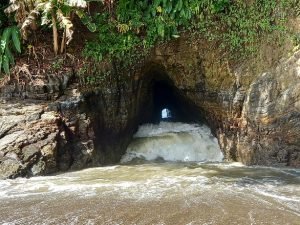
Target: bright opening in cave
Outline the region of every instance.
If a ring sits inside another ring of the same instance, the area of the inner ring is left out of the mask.
[[[195,106],[186,96],[185,90],[180,90],[168,76],[168,75],[160,71],[153,70],[149,75],[146,75],[150,77],[148,89],[149,97],[145,103],[146,107],[142,114],[145,118],[142,123],[152,123],[156,124],[162,121],[174,122],[195,123],[205,123],[203,117],[201,109]]]
[[[171,111],[167,108],[166,108],[162,110],[161,115],[161,119],[163,120],[167,120],[172,118],[172,116]]]

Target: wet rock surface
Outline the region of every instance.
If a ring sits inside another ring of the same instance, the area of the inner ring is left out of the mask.
[[[2,157],[0,170],[4,177],[14,177],[20,174],[25,175],[26,173],[30,173],[31,167],[40,160],[47,157],[46,154],[42,156],[42,149],[52,147],[51,151],[55,154],[55,137],[58,133],[59,130],[57,126],[59,118],[54,112],[45,112],[45,105],[40,102],[32,101],[24,101],[21,103],[17,101],[2,101],[0,104],[0,128],[1,137],[0,142],[0,149]],[[51,158],[49,161],[45,160],[44,162],[50,164]]]
[[[274,71],[261,74],[251,85],[248,91],[246,99],[243,107],[237,143],[237,151],[240,161],[253,164],[272,165],[286,165],[300,167],[300,78],[299,74],[300,56],[300,51],[289,59],[282,62]]]
[[[1,99],[0,106],[0,178],[14,178],[20,176],[26,176],[43,175],[60,171],[64,171],[73,168],[79,169],[87,166],[87,161],[91,156],[90,152],[93,146],[86,147],[86,142],[91,142],[92,137],[87,138],[83,135],[89,127],[89,123],[83,115],[77,112],[77,108],[79,108],[80,96],[75,89],[71,89],[69,94],[67,89],[68,99],[65,95],[53,102],[42,101],[29,99],[25,100],[15,99]],[[85,128],[78,129],[79,125]]]
[[[300,52],[296,52],[293,56],[280,62],[276,67],[262,73],[250,73],[241,66],[231,67],[218,56],[218,51],[209,51],[209,46],[188,43],[180,40],[175,43],[157,47],[149,57],[141,62],[139,66],[129,71],[114,69],[112,74],[116,77],[128,77],[128,79],[109,79],[108,83],[92,91],[79,91],[78,84],[68,84],[67,78],[57,80],[48,85],[51,90],[41,93],[46,88],[28,89],[23,94],[27,99],[16,98],[20,90],[7,87],[1,89],[0,112],[0,178],[9,178],[47,174],[60,171],[72,170],[119,162],[139,124],[151,121],[154,112],[153,93],[153,85],[158,82],[164,82],[171,87],[174,95],[183,106],[181,113],[206,122],[216,136],[227,160],[232,161],[240,161],[248,165],[258,164],[263,165],[300,167]]]

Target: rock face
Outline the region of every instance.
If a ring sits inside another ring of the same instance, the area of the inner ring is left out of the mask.
[[[237,137],[237,148],[238,160],[247,163],[255,164],[272,165],[280,164],[300,167],[300,51],[291,58],[283,62],[276,68],[272,71],[264,73],[257,77],[252,83],[247,93],[243,107],[242,114]]]
[[[26,176],[43,175],[65,170],[82,168],[89,165],[88,161],[91,156],[93,145],[91,140],[94,137],[89,137],[89,121],[84,114],[78,112],[80,97],[77,93],[68,93],[68,98],[62,97],[56,101],[50,102],[28,99],[30,100],[21,100],[11,99],[8,101],[2,99],[0,103],[0,178],[14,178],[20,176]],[[71,91],[76,92],[76,88]]]
[[[261,73],[255,73],[244,64],[231,66],[221,57],[221,53],[200,41],[195,43],[180,39],[174,42],[159,46],[145,59],[141,60],[138,66],[129,70],[124,70],[114,66],[110,67],[110,75],[100,88],[90,91],[79,91],[77,83],[70,84],[68,76],[58,79],[52,79],[38,87],[29,87],[25,90],[14,85],[3,87],[0,91],[2,97],[0,103],[0,178],[7,178],[48,174],[55,172],[119,162],[139,124],[155,121],[156,115],[168,99],[172,99],[168,106],[174,109],[181,119],[188,117],[192,120],[206,122],[216,136],[227,160],[240,161],[248,165],[252,164],[300,167],[300,52],[296,52],[293,56],[280,62],[277,66]],[[26,99],[16,98],[18,95]]]
[[[16,102],[0,102],[1,107],[0,112],[1,116],[0,125],[0,135],[1,139],[0,143],[1,161],[0,174],[5,177],[15,177],[19,175],[24,175],[25,169],[33,175],[41,174],[42,171],[49,172],[53,172],[56,166],[55,156],[57,147],[56,139],[60,130],[58,126],[59,117],[53,112],[44,112],[43,104],[39,104],[35,102],[24,102],[24,104],[20,104]]]

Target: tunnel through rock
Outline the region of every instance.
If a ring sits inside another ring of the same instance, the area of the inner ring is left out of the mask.
[[[185,90],[181,90],[175,86],[173,81],[170,79],[166,73],[154,69],[147,73],[145,77],[151,77],[148,86],[149,100],[148,102],[151,113],[148,117],[145,122],[150,123],[159,123],[160,121],[179,122],[190,123],[188,122],[205,123],[204,118],[200,109],[195,106],[185,95]]]
[[[141,110],[142,115],[147,114],[147,109],[151,109],[146,122],[141,124],[127,148],[126,154],[122,156],[121,163],[142,163],[150,161],[160,162],[205,162],[210,161],[217,162],[222,161],[223,155],[221,151],[216,138],[212,135],[210,130],[203,118],[201,108],[195,106],[187,97],[187,90],[183,90],[177,87],[167,74],[159,70],[153,70],[145,76],[149,79],[147,100],[148,108],[145,107],[145,114]]]
[[[91,125],[93,126],[94,144],[94,150],[92,156],[92,165],[98,165],[118,163],[125,153],[127,148],[132,141],[135,134],[140,126],[144,124],[158,124],[162,121],[201,124],[207,124],[204,118],[203,111],[200,107],[195,105],[188,97],[188,90],[178,87],[170,76],[160,66],[155,66],[146,71],[143,76],[136,80],[132,80],[127,83],[113,83],[114,86],[99,90],[90,95],[86,96],[86,109],[89,113],[89,118],[91,118]],[[171,117],[162,119],[162,110],[168,110]]]

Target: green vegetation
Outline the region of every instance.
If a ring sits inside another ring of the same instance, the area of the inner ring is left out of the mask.
[[[92,24],[89,22],[89,18],[83,10],[83,9],[87,7],[87,2],[83,0],[33,0],[19,0],[17,1],[11,0],[10,6],[5,9],[6,14],[15,14],[16,21],[20,24],[22,33],[24,39],[27,39],[29,28],[36,30],[38,26],[51,26],[53,34],[53,49],[56,56],[59,52],[59,38],[61,41],[60,48],[60,53],[64,52],[67,44],[72,40],[73,36],[73,25],[72,20],[75,13],[84,22],[91,31],[94,31]],[[59,37],[59,29],[63,31],[60,38]]]
[[[127,66],[146,53],[155,45],[169,40],[178,38],[184,33],[202,37],[209,41],[215,42],[218,47],[231,56],[246,57],[254,53],[258,50],[261,40],[272,41],[277,41],[287,33],[286,23],[288,15],[300,15],[300,0],[172,0],[118,0],[114,1],[108,0],[19,0],[10,0],[10,5],[1,5],[1,21],[0,25],[1,43],[1,67],[8,74],[9,66],[13,64],[13,52],[21,52],[19,37],[21,33],[24,40],[29,40],[31,34],[42,28],[52,29],[53,41],[53,51],[55,55],[66,53],[66,45],[70,43],[73,37],[74,21],[77,17],[95,35],[87,41],[82,54],[87,58],[99,61],[117,59]],[[93,6],[96,10],[90,11],[89,3],[94,1]],[[15,19],[15,23],[8,22],[8,16]],[[299,35],[295,35],[295,42],[299,43]],[[16,25],[20,28],[19,32]]]
[[[157,43],[180,37],[181,33],[187,31],[204,37],[208,40],[218,42],[220,47],[232,55],[245,56],[255,52],[258,48],[261,37],[270,34],[284,34],[286,31],[285,24],[288,11],[292,3],[296,5],[295,0],[262,0],[250,1],[238,0],[234,1],[228,0],[176,0],[172,1],[164,0],[155,0],[151,1],[143,0],[119,0],[113,13],[96,14],[94,18],[97,26],[97,39],[88,42],[84,52],[85,56],[100,60],[104,58],[117,58],[122,59],[124,55],[128,54],[134,49],[149,49]]]
[[[4,8],[8,5],[2,5],[1,3],[0,8],[0,39],[1,43],[0,48],[0,75],[2,70],[8,75],[10,71],[10,67],[15,64],[13,53],[16,52],[20,53],[21,51],[20,37],[19,30],[4,13],[3,14]]]

